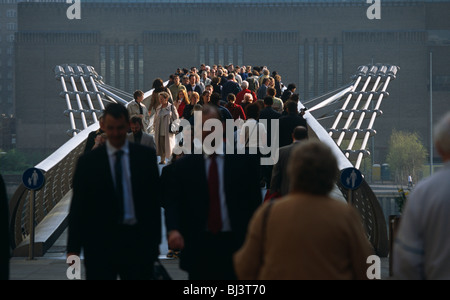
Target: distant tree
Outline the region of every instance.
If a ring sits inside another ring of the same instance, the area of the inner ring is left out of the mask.
[[[412,133],[393,130],[390,140],[389,149],[387,160],[388,164],[390,165],[391,173],[394,177],[395,182],[399,184],[403,184],[407,182],[408,176],[411,175],[416,183],[422,177],[422,168],[425,163],[428,153],[421,141],[419,135],[416,133]]]
[[[1,154],[0,157],[0,171],[3,172],[22,172],[26,170],[29,166],[26,161],[26,158],[24,154],[14,149],[9,151],[5,154]]]

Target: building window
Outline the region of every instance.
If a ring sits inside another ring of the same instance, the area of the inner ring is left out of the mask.
[[[225,60],[224,45],[219,45],[218,48],[218,59],[219,65],[224,65]]]
[[[18,30],[17,29],[17,27],[16,23],[7,23],[7,27],[6,25],[7,30],[14,31]]]
[[[315,63],[315,50],[314,45],[309,45],[308,54],[308,93],[309,91],[308,97],[312,99],[315,95],[315,67],[314,69]]]
[[[200,64],[206,64],[206,58],[205,47],[204,45],[200,45],[199,48],[199,58]]]
[[[115,85],[116,81],[116,65],[115,50],[115,46],[110,46],[109,61],[110,72],[109,77],[109,84],[111,85]]]
[[[306,82],[305,63],[305,46],[301,45],[299,47],[299,78],[301,83],[301,87],[299,90],[303,92],[302,98],[305,99],[306,99],[307,95],[306,94],[306,90],[304,87],[306,86],[305,82]]]
[[[323,94],[324,92],[324,47],[323,45],[319,45],[318,48],[318,92],[319,94]]]
[[[210,65],[214,65],[215,63],[215,50],[214,45],[210,44],[209,47],[209,63]]]
[[[328,48],[328,63],[327,67],[328,71],[328,90],[332,90],[334,87],[334,47],[331,45],[329,45]]]
[[[243,49],[243,46],[238,46],[238,65],[241,66],[244,64],[243,51],[244,53]]]
[[[132,91],[136,90],[135,83],[135,49],[134,45],[129,45],[128,50],[128,58],[129,70],[129,87],[130,91]]]
[[[144,48],[143,46],[139,46],[138,49],[138,61],[139,59],[138,65],[139,87],[141,89],[143,89],[144,85]]]
[[[234,64],[234,48],[231,44],[229,47],[228,45],[228,64]]]
[[[100,75],[102,76],[106,76],[106,48],[105,46],[101,46],[100,49]]]
[[[119,87],[121,90],[125,90],[125,47],[123,46],[119,46]]]
[[[13,18],[17,17],[17,14],[16,10],[12,9],[10,9],[6,11],[6,16],[10,18]]]

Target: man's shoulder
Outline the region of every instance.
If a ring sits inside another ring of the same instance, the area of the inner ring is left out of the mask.
[[[99,147],[81,155],[78,159],[78,164],[81,165],[86,164],[88,165],[97,163],[102,156],[107,156],[106,146],[104,145]]]
[[[129,146],[130,152],[133,152],[138,155],[149,156],[156,156],[156,151],[153,149],[149,147],[141,145],[134,143],[129,143]]]
[[[130,102],[125,106],[128,108],[134,106],[138,105],[137,104],[137,102],[136,101],[132,101]]]
[[[154,139],[153,135],[151,135],[147,133],[143,132],[143,137],[147,137],[146,138],[154,140]]]

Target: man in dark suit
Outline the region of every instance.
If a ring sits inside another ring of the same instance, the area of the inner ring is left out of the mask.
[[[177,188],[172,190],[166,205],[166,224],[168,235],[169,247],[173,249],[182,249],[180,267],[189,273],[189,280],[231,280],[236,279],[232,259],[233,254],[242,246],[245,237],[248,224],[254,212],[262,201],[262,197],[258,178],[258,160],[250,158],[246,155],[225,155],[221,154],[213,155],[187,155],[175,163],[172,182],[176,182]],[[210,119],[219,119],[219,113],[214,106],[205,106],[203,110],[203,124]],[[215,146],[217,154],[224,151],[217,151],[224,148],[220,139]],[[203,141],[212,132],[203,131]]]
[[[187,92],[197,92],[200,96],[203,92],[199,84],[196,83],[196,75],[192,74],[189,77],[189,84],[186,85],[186,88]],[[176,98],[177,95],[172,96],[175,98]]]
[[[137,116],[130,118],[130,127],[131,131],[127,136],[127,137],[130,143],[131,142],[145,146],[149,147],[156,150],[156,146],[155,141],[153,136],[144,132],[144,126],[141,118]]]
[[[260,123],[263,119],[267,121],[266,127],[267,129],[267,143],[268,147],[272,147],[272,120],[278,120],[281,116],[281,114],[275,111],[272,107],[274,103],[274,97],[268,96],[264,98],[264,109],[260,113],[260,119],[259,117]],[[271,177],[273,165],[266,165],[261,167],[264,182],[269,190],[270,189]],[[277,132],[273,134],[279,135],[279,133]],[[269,155],[265,157],[269,157]]]
[[[295,93],[296,89],[296,85],[294,84],[289,84],[287,89],[286,89],[281,97],[281,100],[284,102],[282,103],[286,103],[293,94]]]
[[[270,191],[272,195],[284,196],[289,193],[289,181],[287,171],[290,155],[295,146],[308,138],[308,132],[306,128],[302,126],[297,126],[294,130],[292,134],[293,142],[291,145],[286,146],[279,149],[279,159],[277,163],[273,168],[272,172],[271,185],[271,191]]]
[[[289,145],[293,142],[292,137],[292,133],[296,127],[301,126],[307,128],[307,123],[301,114],[298,113],[298,103],[291,101],[286,102],[287,111],[288,115],[280,117],[280,129],[279,127],[280,133],[279,146],[282,147]]]
[[[97,137],[102,135],[104,132],[102,128],[100,128],[96,131],[94,131],[89,134],[87,140],[85,148],[84,153],[85,154],[93,150],[94,146],[96,146],[96,141]],[[102,115],[99,119],[100,124],[102,124],[102,120],[103,116]]]
[[[155,150],[128,142],[129,118],[126,108],[118,104],[109,104],[104,113],[103,127],[108,139],[106,144],[81,157],[78,162],[73,181],[73,196],[69,214],[68,255],[79,255],[83,248],[87,279],[116,280],[118,275],[122,279],[151,279],[153,275],[154,262],[157,258],[161,239],[160,183]]]
[[[9,222],[8,203],[6,190],[5,185],[3,179],[0,174],[0,280],[9,280],[9,263],[10,257],[9,234]]]
[[[238,93],[242,91],[242,89],[238,83],[236,82],[235,75],[233,74],[229,74],[227,78],[229,80],[223,85],[222,92],[222,99],[224,102],[228,102],[227,98],[229,94],[234,94],[236,97]]]

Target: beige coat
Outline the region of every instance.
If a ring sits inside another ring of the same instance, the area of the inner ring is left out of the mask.
[[[162,121],[166,125],[162,127],[166,128],[164,134],[165,138],[165,142],[164,146],[165,152],[165,158],[170,159],[173,150],[175,146],[175,134],[169,133],[170,123],[179,118],[177,111],[170,102],[166,108],[162,108],[161,104],[158,108],[157,107],[154,122],[155,136],[155,140],[157,147],[156,147],[158,151],[159,147],[159,140],[161,135],[160,120],[160,116],[164,116]],[[163,109],[167,114],[161,114]],[[157,153],[157,155],[161,156],[161,153]]]
[[[363,228],[361,219],[355,209],[346,204],[330,198],[301,194],[291,194],[273,203],[267,219],[266,228],[263,234],[263,223],[264,215],[267,205],[262,206],[255,214],[250,223],[245,243],[241,249],[234,255],[234,263],[237,276],[241,280],[358,280],[367,279],[367,270],[369,266],[366,262],[368,257],[374,253]]]
[[[127,106],[127,111],[128,109],[130,119],[136,116],[140,116],[140,112],[139,105],[141,106],[143,111],[142,118],[143,124],[144,126],[143,131],[147,133],[149,132],[150,118],[148,113],[148,109],[146,107],[143,103],[140,103],[140,104],[135,101],[130,101]]]

